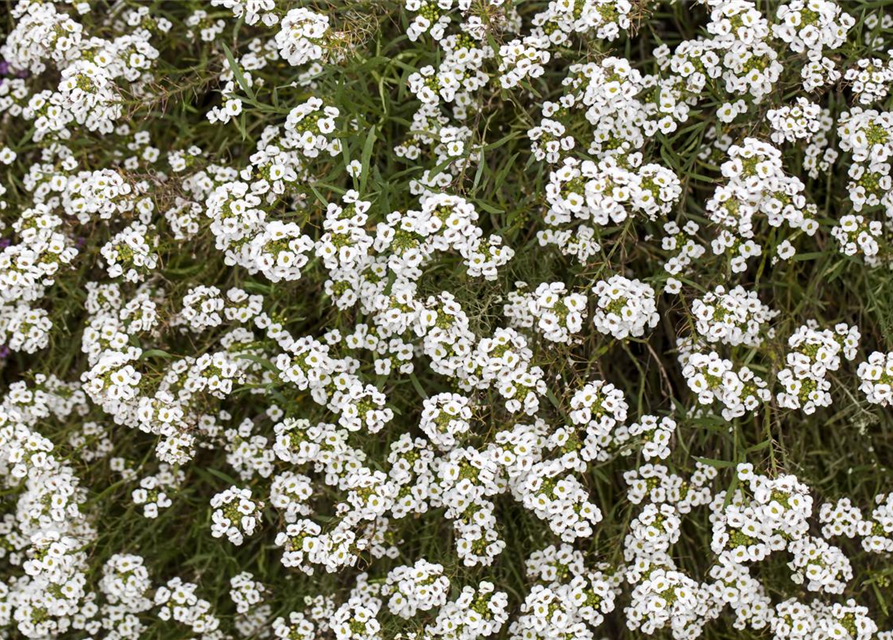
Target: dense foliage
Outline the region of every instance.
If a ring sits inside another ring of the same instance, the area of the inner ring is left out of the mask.
[[[3,638],[376,640],[425,639],[770,638],[780,640],[893,640],[893,95],[893,13],[888,0],[324,0],[16,1],[0,13],[0,632]]]

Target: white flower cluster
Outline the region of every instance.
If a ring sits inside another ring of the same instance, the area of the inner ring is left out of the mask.
[[[290,10],[281,20],[279,33],[275,36],[275,42],[278,48],[280,56],[292,66],[300,66],[321,59],[325,55],[327,46],[326,37],[330,27],[328,16],[311,11],[302,7]]]
[[[525,293],[514,291],[509,294],[509,303],[503,311],[516,327],[533,328],[545,338],[553,342],[570,343],[571,335],[581,331],[587,313],[585,296],[578,293],[566,293],[567,289],[564,283],[542,283],[533,292]]]
[[[751,465],[738,465],[737,476],[741,482],[746,482],[749,495],[740,491],[735,493],[730,504],[723,509],[720,501],[726,498],[720,493],[714,502],[719,502],[720,512],[713,520],[713,536],[712,547],[722,560],[739,563],[758,562],[774,551],[784,549],[789,544],[804,537],[809,532],[808,520],[812,512],[812,499],[807,488],[793,476],[783,476],[773,479],[753,473]]]
[[[547,522],[552,532],[566,542],[572,542],[577,539],[590,537],[594,532],[593,527],[602,520],[602,513],[598,507],[589,500],[589,494],[584,485],[559,462],[543,462],[533,468],[526,478],[523,489],[524,495],[523,504],[540,518]]]
[[[575,256],[583,263],[591,262],[590,257],[599,251],[600,247],[593,239],[595,231],[591,225],[605,227],[613,223],[620,223],[637,213],[651,220],[668,214],[682,193],[680,180],[673,172],[658,164],[648,164],[631,171],[614,157],[610,155],[598,163],[566,158],[563,165],[552,172],[546,190],[549,208],[545,216],[545,223],[558,229],[547,229],[537,233],[541,245],[558,245],[564,253]],[[573,231],[566,227],[575,220],[585,222]],[[535,141],[541,139],[541,133],[530,133]]]
[[[687,221],[683,227],[675,222],[668,222],[662,227],[666,235],[662,238],[661,245],[662,250],[673,253],[666,261],[663,267],[666,272],[672,276],[680,275],[691,265],[705,254],[706,248],[697,242],[696,235],[700,228],[694,221]],[[671,290],[671,282],[677,282],[676,292],[681,287],[681,283],[674,278],[667,280],[667,290]]]
[[[390,572],[382,589],[382,595],[389,595],[388,607],[391,612],[405,619],[413,618],[419,610],[424,611],[445,605],[449,591],[450,583],[447,577],[443,575],[443,567],[421,559],[411,566],[400,566]]]
[[[101,253],[107,264],[108,277],[115,278],[123,277],[126,282],[139,282],[143,280],[146,274],[154,270],[157,265],[157,255],[153,249],[157,244],[157,240],[152,232],[144,225],[140,223],[134,223],[115,236],[102,248]]]
[[[537,78],[544,73],[544,65],[549,62],[550,56],[548,49],[549,41],[543,37],[529,36],[522,40],[518,39],[500,47],[499,54],[501,61],[499,69],[501,86],[506,89],[516,87],[526,78]]]
[[[569,418],[579,431],[583,431],[580,454],[584,461],[605,460],[610,456],[615,430],[620,431],[627,419],[629,407],[622,392],[611,384],[597,379],[575,392],[570,401]],[[560,430],[555,434],[555,441],[560,444],[566,438],[570,441],[570,435]]]
[[[831,406],[830,382],[827,378],[828,373],[839,370],[842,357],[848,360],[855,358],[860,336],[858,328],[841,323],[834,327],[833,331],[827,329],[819,331],[815,322],[811,322],[797,329],[788,340],[789,351],[785,358],[786,367],[779,372],[778,380],[783,389],[777,396],[778,401],[781,406],[794,409],[800,408],[807,414],[813,413],[817,408]]]
[[[852,160],[848,170],[850,181],[847,186],[847,194],[855,212],[859,213],[868,208],[882,206],[888,216],[893,215],[893,176],[891,176],[891,163],[893,163],[893,114],[854,107],[851,111],[842,113],[837,124],[840,149],[851,154]]]
[[[872,403],[887,406],[893,398],[893,353],[872,352],[868,357],[867,361],[860,363],[856,372],[861,380],[860,389],[865,395],[868,401]]]
[[[853,93],[857,96],[859,104],[867,106],[882,100],[888,96],[893,84],[893,68],[889,61],[886,62],[878,58],[866,58],[856,61],[856,65],[845,72],[844,79],[851,84]]]
[[[820,519],[824,524],[822,531],[824,537],[843,536],[850,538],[860,537],[863,550],[870,553],[888,553],[893,551],[893,494],[881,494],[875,496],[876,507],[869,518],[865,518],[859,508],[853,505],[849,498],[842,498],[836,504],[826,503],[821,506]]]
[[[683,368],[682,373],[689,387],[697,396],[699,404],[710,405],[717,401],[722,405],[722,414],[725,419],[730,420],[756,410],[762,402],[770,401],[771,393],[766,382],[745,365],[736,370],[732,361],[721,357],[716,351],[704,351],[696,350],[692,352],[681,350],[680,359]]]
[[[864,494],[883,478],[885,409],[893,399],[893,357],[885,330],[893,195],[892,16],[830,0],[705,0],[668,9],[632,0],[556,0],[531,6],[499,0],[407,0],[402,3],[325,3],[296,7],[270,0],[148,3],[12,2],[0,57],[0,481],[1,637],[131,639],[155,637],[398,640],[578,640],[655,635],[687,640],[735,631],[787,640],[891,640],[885,595],[893,546],[893,492]],[[807,478],[827,473],[819,494],[785,468]],[[831,411],[832,391],[852,404]]]
[[[654,458],[665,459],[670,456],[671,450],[669,443],[676,429],[677,425],[675,421],[668,417],[659,418],[651,415],[644,415],[638,421],[629,426],[629,438],[640,438],[642,442],[641,453],[645,460],[650,460]]]
[[[134,504],[141,506],[144,517],[153,519],[158,517],[161,509],[165,509],[173,505],[172,498],[185,479],[185,473],[181,470],[173,468],[166,464],[161,464],[157,474],[145,476],[140,480],[138,488],[133,490],[132,497]]]
[[[805,186],[798,178],[786,175],[783,170],[781,152],[771,145],[754,138],[745,138],[741,145],[732,145],[728,150],[729,159],[720,167],[726,182],[717,188],[706,206],[713,222],[726,226],[743,241],[753,239],[757,215],[764,215],[771,226],[778,227],[785,223],[794,229],[800,229],[811,236],[817,229],[814,212],[815,206],[808,205],[803,194]],[[718,254],[723,252],[714,245],[714,252]]]
[[[792,51],[799,53],[805,52],[811,60],[821,59],[824,49],[837,49],[846,42],[847,33],[856,23],[855,18],[842,10],[836,3],[828,0],[794,0],[779,7],[776,13],[777,24],[773,25],[773,34],[789,45]]]
[[[465,434],[471,430],[472,408],[468,398],[459,394],[443,393],[424,400],[423,410],[421,417],[420,427],[433,445],[444,451],[449,451],[458,445]]]
[[[261,523],[261,510],[263,506],[263,502],[257,503],[251,499],[251,490],[232,487],[212,497],[211,501],[212,513],[212,523],[211,532],[214,537],[227,537],[229,541],[236,545],[242,545],[245,536],[253,535]]]
[[[425,630],[434,637],[443,637],[456,640],[471,640],[493,636],[502,628],[508,618],[508,595],[504,592],[496,591],[493,582],[483,581],[476,587],[464,586],[456,600],[447,602],[438,613],[435,623]]]
[[[632,594],[632,604],[625,609],[629,629],[637,630],[650,635],[663,628],[670,628],[674,638],[683,638],[698,635],[697,624],[704,598],[701,594],[701,585],[679,571],[656,569],[636,587]]]
[[[767,115],[773,130],[771,138],[774,143],[779,144],[785,142],[796,143],[797,139],[809,141],[821,130],[821,121],[822,109],[818,104],[810,102],[806,99],[801,97],[792,105],[786,105],[778,109],[770,110]]]
[[[852,571],[849,559],[837,548],[830,545],[823,539],[807,537],[790,543],[787,548],[793,555],[793,559],[789,564],[794,582],[801,584],[805,583],[808,590],[837,594],[843,593],[847,583],[852,577]]]
[[[244,17],[245,23],[249,25],[253,25],[260,21],[265,25],[270,26],[275,25],[279,19],[278,15],[272,11],[275,6],[275,0],[211,0],[211,6],[221,6],[230,9],[235,17],[240,18]]]
[[[55,90],[47,89],[33,95],[20,114],[34,122],[36,140],[48,137],[67,139],[77,127],[105,134],[111,133],[124,112],[121,95],[123,88],[129,86],[131,91],[140,94],[144,85],[152,79],[150,69],[160,52],[150,44],[151,32],[140,24],[147,15],[148,8],[126,12],[130,32],[109,40],[87,36],[81,24],[52,5],[44,6],[19,2],[13,12],[18,22],[0,49],[0,53],[13,68],[39,73],[46,69],[46,62],[51,61],[60,73]],[[152,28],[158,33],[168,32],[172,25],[167,19],[152,20]]]
[[[607,280],[599,281],[593,290],[597,297],[597,308],[594,314],[594,321],[596,329],[603,334],[610,335],[619,340],[629,337],[642,337],[646,329],[653,328],[659,323],[654,290],[648,284],[636,279],[629,279],[620,275],[615,275]]]
[[[740,285],[728,290],[720,284],[715,290],[709,292],[701,298],[694,301],[691,312],[695,319],[698,334],[708,342],[713,343],[719,342],[733,346],[743,345],[751,347],[759,347],[767,330],[766,324],[779,314],[773,311],[761,302],[754,291],[749,292]]]
[[[206,637],[219,628],[220,620],[213,614],[210,602],[196,596],[197,584],[186,582],[177,577],[170,580],[155,591],[154,603],[158,610],[158,615],[161,620],[171,620],[189,629],[192,633],[201,634]]]
[[[862,253],[868,258],[872,258],[878,254],[880,248],[879,243],[883,230],[881,221],[866,221],[862,215],[846,215],[841,217],[838,225],[831,229],[831,234],[839,243],[842,254],[852,256]]]
[[[858,605],[851,599],[844,604],[838,603],[829,606],[819,601],[806,605],[796,600],[792,599],[783,602],[776,606],[776,614],[772,622],[772,629],[776,637],[785,640],[796,638],[833,638],[838,637],[856,640],[866,640],[874,636],[877,631],[877,626],[869,616],[867,608]]]

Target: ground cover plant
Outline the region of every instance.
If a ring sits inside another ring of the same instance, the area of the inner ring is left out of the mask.
[[[348,1],[226,0],[57,2],[15,0],[0,14],[0,634],[7,638],[554,640],[617,638],[832,640],[893,640],[893,95],[893,6],[886,0],[408,0]]]

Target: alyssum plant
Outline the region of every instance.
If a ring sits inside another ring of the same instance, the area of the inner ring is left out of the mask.
[[[893,14],[885,0],[313,0],[87,0],[9,0],[0,50],[0,638],[376,640],[594,640],[598,638],[771,638],[775,640],[893,640],[893,243]]]

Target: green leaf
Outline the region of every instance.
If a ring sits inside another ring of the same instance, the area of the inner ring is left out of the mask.
[[[376,139],[376,126],[372,125],[369,130],[364,143],[361,159],[362,165],[360,180],[360,193],[365,194],[366,186],[370,172],[370,164],[373,150]]]
[[[229,65],[239,86],[253,102],[257,102],[257,99],[253,91],[244,76],[232,53],[229,48],[225,43],[221,43]]]
[[[140,355],[139,359],[144,360],[155,357],[159,357],[169,359],[176,357],[161,349],[150,349],[145,351]]]

